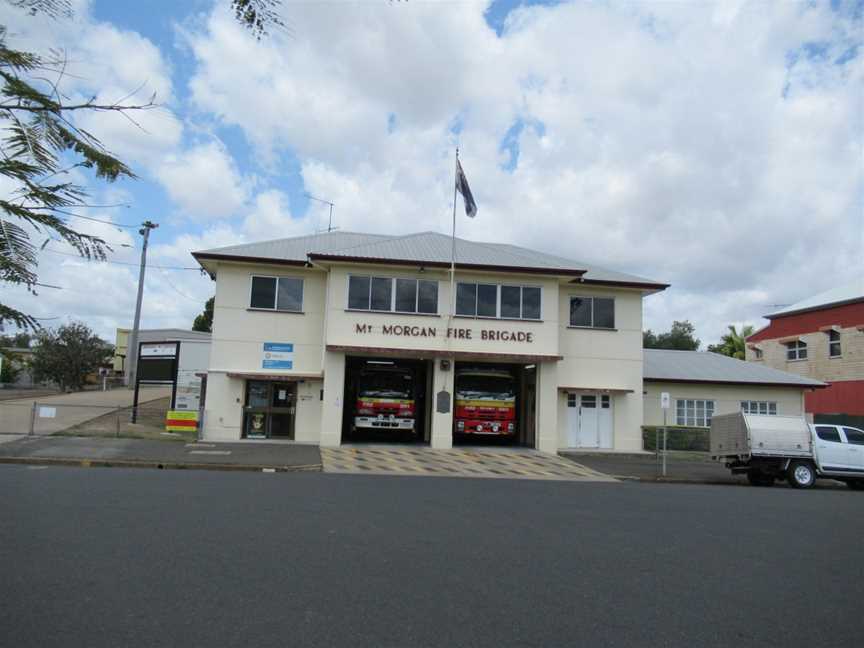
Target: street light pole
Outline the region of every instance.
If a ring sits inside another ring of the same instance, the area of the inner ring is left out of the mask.
[[[142,228],[139,232],[143,237],[143,241],[140,264],[139,279],[136,306],[132,330],[127,341],[127,386],[135,386],[136,379],[138,343],[141,309],[142,305],[147,251],[150,231],[158,227],[158,225],[148,220],[142,223]]]

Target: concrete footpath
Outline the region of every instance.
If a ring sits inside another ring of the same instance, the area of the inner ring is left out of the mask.
[[[561,452],[560,455],[589,468],[618,479],[666,483],[684,483],[750,486],[745,475],[733,475],[722,463],[710,460],[707,456],[686,452],[671,452],[667,458],[667,466],[666,477],[662,476],[656,456],[652,453],[636,454],[620,454],[585,452]],[[828,479],[818,479],[814,487],[848,489],[843,483]],[[779,481],[775,484],[779,487],[788,487],[787,483]]]
[[[135,439],[114,439],[83,437],[25,437],[0,445],[0,463],[110,467],[131,467],[177,469],[195,469],[251,471],[272,470],[279,472],[321,471],[321,457],[317,446],[300,445],[281,443],[187,443],[176,441],[159,441]]]

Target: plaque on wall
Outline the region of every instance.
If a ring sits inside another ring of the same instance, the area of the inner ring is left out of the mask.
[[[436,395],[436,412],[439,413],[445,414],[450,412],[450,394],[445,390],[441,390]]]

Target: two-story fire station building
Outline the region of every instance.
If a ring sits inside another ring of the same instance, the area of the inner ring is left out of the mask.
[[[668,285],[512,245],[455,240],[455,291],[451,294],[452,237],[429,232],[397,237],[339,231],[196,252],[194,256],[216,281],[212,345],[203,422],[204,439],[281,438],[332,447],[356,439],[415,441],[443,449],[466,439],[498,438],[549,452],[571,447],[640,450],[643,413],[642,299]]]

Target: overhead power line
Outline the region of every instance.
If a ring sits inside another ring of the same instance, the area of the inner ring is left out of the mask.
[[[138,267],[140,263],[116,261],[112,260],[88,259],[77,254],[57,251],[49,249],[45,249],[44,252],[71,257],[90,262],[114,264],[114,265],[133,266]],[[158,268],[164,270],[183,270],[185,271],[192,270],[201,271],[200,267],[163,266],[148,264],[149,267]]]

